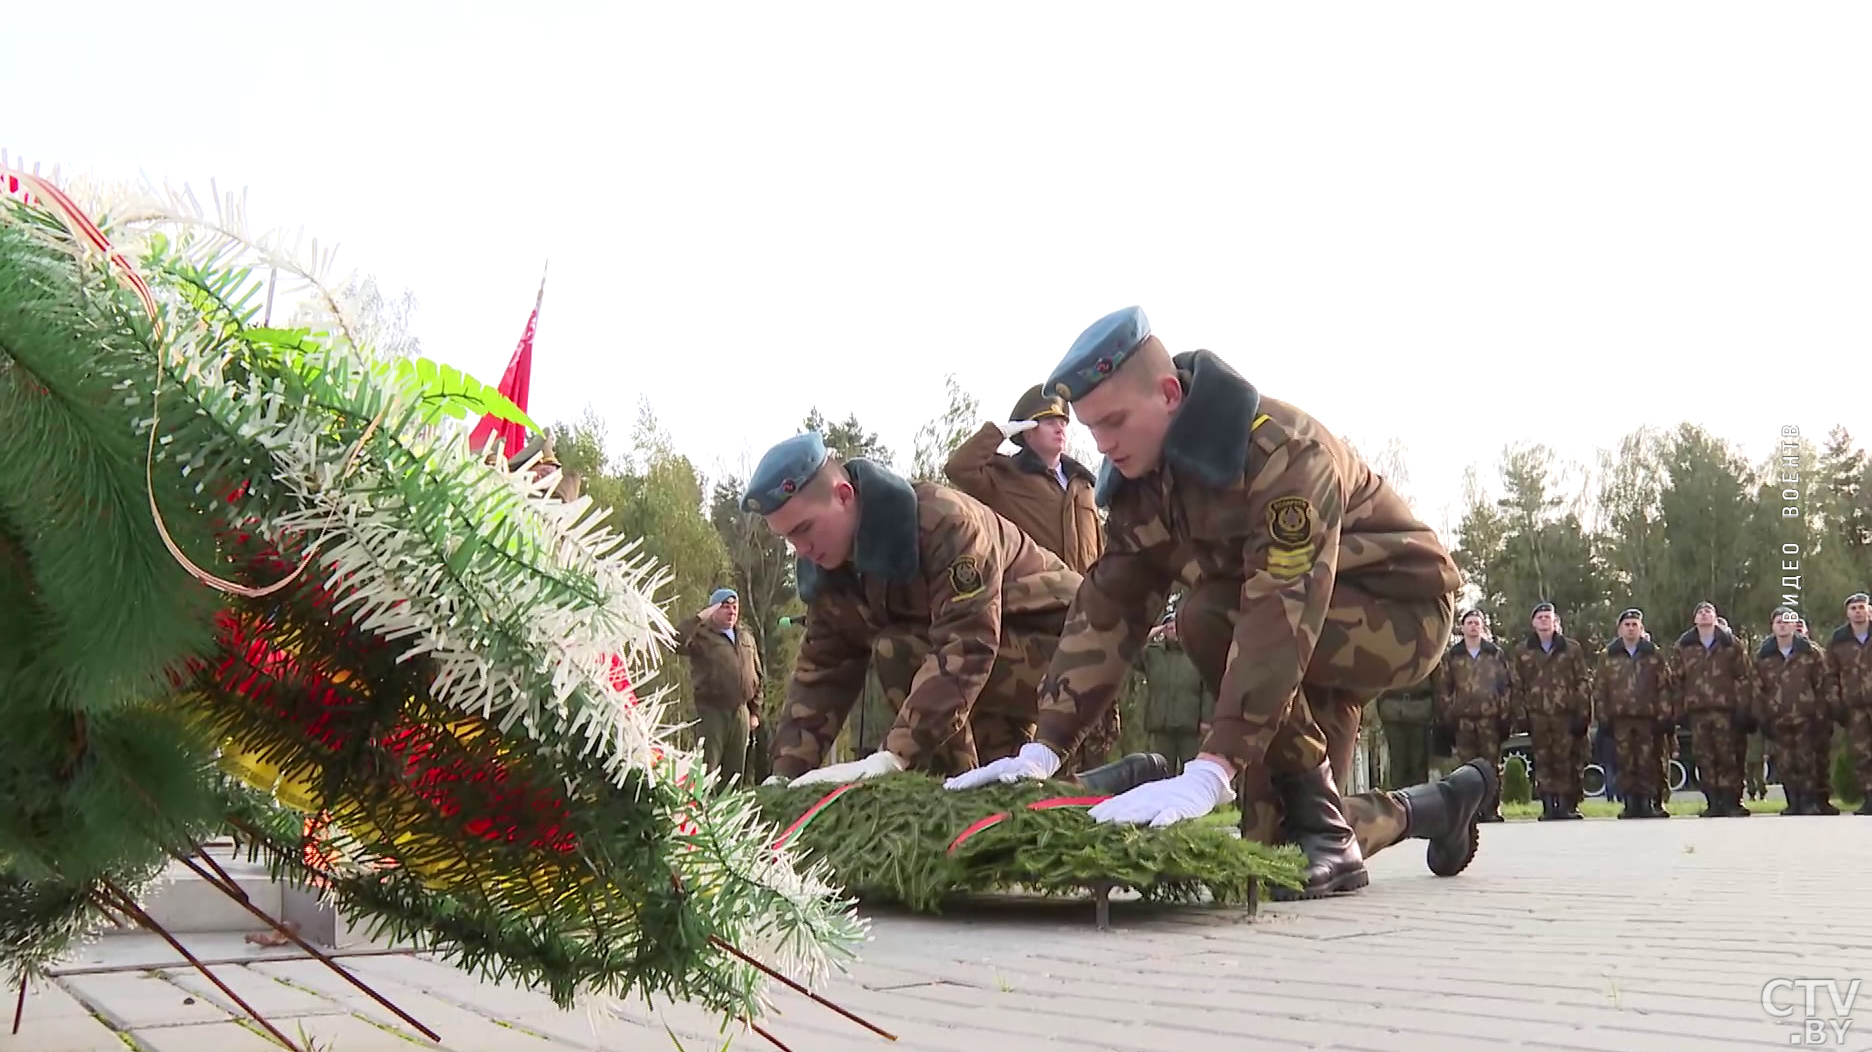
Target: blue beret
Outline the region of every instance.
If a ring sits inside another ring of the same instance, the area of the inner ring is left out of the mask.
[[[725,588],[721,588],[714,591],[709,598],[709,605],[713,606],[724,602],[731,599],[738,599],[738,595],[733,589]]]
[[[786,439],[772,447],[761,459],[749,480],[741,505],[743,510],[765,515],[775,512],[815,477],[827,460],[828,452],[821,434],[809,431]]]
[[[1095,322],[1080,335],[1051,374],[1047,388],[1070,402],[1077,401],[1117,371],[1122,365],[1151,334],[1149,322],[1141,308],[1134,306],[1111,313]]]

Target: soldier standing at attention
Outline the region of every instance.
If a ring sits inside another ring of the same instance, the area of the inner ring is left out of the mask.
[[[1501,767],[1502,745],[1508,719],[1510,673],[1508,661],[1494,642],[1483,638],[1484,617],[1478,610],[1469,610],[1461,616],[1461,637],[1447,648],[1436,673],[1436,701],[1440,720],[1453,726],[1457,760],[1479,759],[1498,771]],[[1503,821],[1497,808],[1478,817],[1479,822]]]
[[[1675,681],[1671,665],[1644,632],[1642,612],[1634,608],[1621,612],[1617,636],[1607,647],[1594,676],[1594,706],[1602,722],[1610,722],[1625,806],[1619,818],[1669,818],[1669,814],[1659,806],[1661,764],[1658,753],[1660,732],[1673,724]]]
[[[1544,601],[1535,607],[1531,619],[1532,630],[1521,648],[1514,652],[1511,667],[1513,702],[1518,720],[1530,728],[1537,791],[1542,803],[1541,821],[1583,818],[1577,808],[1583,797],[1584,740],[1592,721],[1591,700],[1592,674],[1584,648],[1560,633],[1553,604]]]
[[[1035,386],[1019,397],[1007,422],[989,422],[951,453],[943,469],[952,485],[1010,521],[1041,547],[1054,554],[1077,574],[1084,575],[1103,551],[1103,528],[1094,496],[1096,479],[1092,472],[1065,453],[1069,412],[1064,400]],[[1076,769],[1103,764],[1117,743],[1121,731],[1119,706],[1114,705],[1067,766]],[[1020,448],[1012,457],[997,453],[1003,439]]]
[[[1833,721],[1828,712],[1824,656],[1810,641],[1797,632],[1797,614],[1784,608],[1776,611],[1772,635],[1762,643],[1755,660],[1764,733],[1774,744],[1777,773],[1787,800],[1784,816],[1812,816],[1837,813],[1837,809],[1823,810],[1819,805],[1830,796],[1828,772],[1818,759],[1824,752],[1816,743],[1823,738],[1830,743]]]
[[[1213,715],[1214,698],[1179,641],[1174,613],[1166,615],[1154,629],[1140,659],[1145,695],[1143,718],[1149,750],[1166,757],[1173,771],[1181,772],[1183,764],[1196,757],[1201,741],[1200,729]]]
[[[1848,747],[1863,794],[1863,802],[1854,814],[1872,816],[1872,613],[1867,593],[1859,592],[1848,597],[1845,606],[1847,621],[1830,636],[1825,654],[1827,683],[1833,712],[1846,726]]]
[[[1745,736],[1756,709],[1754,693],[1757,680],[1750,656],[1727,629],[1719,625],[1716,608],[1707,600],[1696,605],[1693,627],[1681,635],[1674,648],[1681,700],[1680,713],[1690,721],[1698,781],[1708,804],[1699,817],[1746,817],[1751,814],[1742,803],[1743,771],[1733,762],[1746,751]]]
[[[762,456],[741,502],[798,551],[797,586],[807,606],[806,627],[772,745],[772,782],[841,784],[913,768],[947,774],[969,770],[982,761],[1011,755],[1033,736],[1036,690],[1053,654],[1080,577],[1003,518],[964,494],[939,484],[909,482],[863,457],[844,463],[828,451],[820,434],[809,432],[782,441]],[[822,766],[873,665],[897,715],[878,752],[852,762]],[[1080,781],[1096,788],[1099,771],[1081,773]],[[1122,761],[1105,771],[1130,770]]]
[[[763,669],[754,635],[738,624],[738,593],[723,587],[710,595],[709,606],[675,626],[675,649],[687,656],[705,763],[725,775],[742,776],[745,771],[750,735],[758,724],[762,697]]]
[[[1204,350],[1172,357],[1135,306],[1100,319],[1079,336],[1047,384],[1070,402],[1105,454],[1099,497],[1109,509],[1105,552],[1081,585],[1041,694],[1038,739],[1015,756],[949,781],[953,789],[1050,775],[1114,701],[1175,581],[1189,586],[1177,613],[1180,640],[1217,699],[1209,734],[1180,775],[1140,786],[1092,808],[1094,821],[1162,825],[1195,818],[1237,798],[1234,785],[1243,778],[1243,837],[1272,844],[1284,833],[1306,854],[1305,898],[1353,890],[1369,883],[1363,856],[1408,836],[1429,839],[1427,862],[1441,876],[1465,868],[1477,848],[1476,810],[1499,793],[1499,774],[1484,763],[1466,765],[1439,783],[1342,799],[1315,711],[1343,721],[1379,693],[1418,682],[1438,663],[1448,637],[1460,575],[1442,543],[1356,455],[1311,416],[1260,393],[1217,356]]]

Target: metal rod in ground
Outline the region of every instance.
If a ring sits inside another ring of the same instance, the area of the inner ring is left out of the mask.
[[[289,1040],[269,1021],[254,1009],[175,938],[112,882],[106,881],[102,885],[115,906],[136,922],[160,937],[179,953],[198,971],[290,1052],[305,1052]]]
[[[1262,887],[1262,881],[1259,877],[1250,880],[1246,904],[1246,915],[1251,919],[1257,917]]]
[[[1107,883],[1101,883],[1094,886],[1095,919],[1098,930],[1110,930],[1110,914],[1109,910],[1111,885]]]
[[[793,1052],[788,1046],[772,1034],[750,1020],[748,1024],[755,1033],[769,1042],[782,1052]]]
[[[24,969],[21,970],[20,985],[12,1027],[12,1034],[17,1035],[19,1032],[23,1015],[24,1002],[27,994],[28,976]]]
[[[771,967],[755,959],[718,937],[710,935],[710,942],[791,989],[853,1022],[891,1041],[896,1041],[897,1037],[863,1018],[815,993],[796,981],[780,973]]]
[[[243,895],[237,896],[197,865],[193,859],[178,852],[171,852],[174,856],[212,886],[229,895],[231,899],[303,950],[311,954],[329,969],[432,1040],[439,1043],[440,1039],[438,1035],[311,944],[254,905]]]

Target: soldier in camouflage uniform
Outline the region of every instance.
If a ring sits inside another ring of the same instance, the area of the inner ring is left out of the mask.
[[[1674,727],[1676,684],[1672,666],[1644,632],[1642,612],[1634,608],[1621,612],[1617,637],[1607,647],[1594,674],[1594,707],[1602,722],[1610,721],[1625,804],[1619,818],[1668,818],[1670,814],[1659,806],[1661,765],[1659,755],[1660,731]]]
[[[811,432],[783,441],[763,456],[741,503],[798,550],[798,591],[807,605],[806,628],[772,745],[772,778],[800,783],[845,782],[911,768],[953,773],[1011,754],[1033,735],[1036,688],[1052,654],[1080,577],[1002,518],[961,492],[931,483],[912,484],[863,457],[844,464],[827,452],[821,436]],[[822,767],[873,663],[896,718],[877,753],[850,763]]]
[[[1201,741],[1201,730],[1213,714],[1214,698],[1178,639],[1175,614],[1168,614],[1154,630],[1139,659],[1145,699],[1143,721],[1148,737],[1147,749],[1169,759],[1172,771],[1180,771],[1183,764],[1196,757]]]
[[[1472,609],[1461,616],[1461,637],[1447,648],[1434,675],[1438,720],[1454,729],[1456,757],[1461,760],[1480,759],[1499,771],[1502,760],[1502,744],[1509,720],[1509,693],[1510,674],[1508,660],[1495,643],[1483,638],[1484,616]],[[1502,818],[1497,808],[1478,816],[1478,821],[1499,822]]]
[[[1828,642],[1825,655],[1830,704],[1836,717],[1846,724],[1848,746],[1863,795],[1861,805],[1854,814],[1872,816],[1872,609],[1868,605],[1868,593],[1860,592],[1848,597],[1846,604],[1847,622],[1834,631]]]
[[[1544,601],[1535,607],[1531,619],[1532,630],[1521,647],[1513,652],[1510,668],[1513,721],[1528,727],[1534,756],[1535,787],[1542,804],[1541,821],[1583,818],[1577,808],[1583,797],[1584,740],[1591,723],[1592,672],[1584,647],[1560,633],[1553,605]]]
[[[1826,661],[1818,648],[1796,630],[1797,615],[1785,609],[1776,611],[1772,635],[1764,641],[1754,660],[1761,708],[1760,719],[1766,736],[1773,743],[1777,774],[1787,799],[1786,816],[1813,816],[1826,813],[1820,806],[1830,795],[1828,772],[1818,760],[1824,751],[1816,745],[1821,739],[1830,740],[1834,723],[1827,704]]]
[[[1086,573],[1103,551],[1103,529],[1094,496],[1095,475],[1065,452],[1069,411],[1064,400],[1034,385],[1017,400],[1007,422],[989,422],[953,451],[943,469],[953,486],[991,508],[1080,575]],[[1120,707],[1113,705],[1066,767],[1089,767],[1104,763],[1120,738]],[[1002,457],[997,450],[1005,439],[1019,448],[1017,454]]]
[[[1719,625],[1715,606],[1707,601],[1696,604],[1693,627],[1680,636],[1674,648],[1675,673],[1680,685],[1681,715],[1691,723],[1693,751],[1697,761],[1697,779],[1708,803],[1700,817],[1747,817],[1750,813],[1742,803],[1743,773],[1733,762],[1746,748],[1743,738],[1752,727],[1757,706],[1754,694],[1757,681],[1752,659],[1732,633]]]
[[[1095,821],[1166,824],[1199,816],[1236,798],[1235,781],[1243,780],[1244,836],[1269,843],[1286,836],[1308,857],[1305,897],[1354,890],[1368,883],[1363,856],[1406,837],[1426,838],[1431,870],[1447,876],[1464,868],[1477,847],[1475,812],[1499,793],[1499,773],[1482,763],[1467,764],[1442,782],[1342,800],[1315,712],[1355,725],[1364,703],[1383,691],[1416,683],[1437,664],[1448,637],[1460,575],[1442,543],[1356,455],[1313,418],[1258,391],[1207,350],[1172,357],[1135,307],[1102,318],[1082,334],[1049,380],[1093,433],[1106,456],[1099,496],[1109,509],[1106,551],[1082,584],[1041,696],[1038,741],[1014,757],[950,781],[953,788],[1048,775],[1112,702],[1175,582],[1189,586],[1177,615],[1181,641],[1218,700],[1201,752],[1177,777],[1143,785],[1092,808]]]

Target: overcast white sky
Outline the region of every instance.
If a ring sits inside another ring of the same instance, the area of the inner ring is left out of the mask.
[[[1373,450],[1395,436],[1408,446],[1412,490],[1427,513],[1459,496],[1463,468],[1525,438],[1583,457],[1640,424],[1695,420],[1765,456],[1785,422],[1818,435],[1837,422],[1872,440],[1867,376],[1872,228],[1872,5],[1693,3],[1239,5],[1215,3],[682,4],[345,2],[311,5],[71,1],[13,9],[0,26],[0,144],[19,157],[94,173],[246,188],[258,223],[299,226],[341,246],[340,262],[419,298],[415,327],[427,354],[497,382],[530,309],[543,262],[552,266],[536,351],[531,411],[542,422],[599,409],[621,442],[645,394],[683,449],[712,469],[784,438],[814,403],[836,418],[854,410],[907,456],[950,371],[999,414],[1100,314],[1137,302],[1173,350],[1216,349],[1259,386]]]

